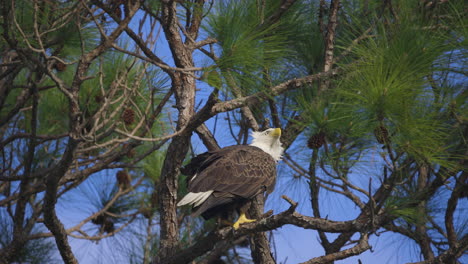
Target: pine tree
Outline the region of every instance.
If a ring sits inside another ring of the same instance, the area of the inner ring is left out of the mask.
[[[65,263],[109,261],[120,263],[280,263],[284,253],[274,247],[275,229],[286,225],[315,230],[320,240],[310,239],[311,248],[323,247],[323,255],[310,255],[307,263],[331,263],[382,247],[371,239],[379,235],[388,238],[404,237],[418,253],[403,260],[427,263],[455,263],[465,261],[468,244],[466,209],[467,161],[466,22],[464,1],[376,1],[282,1],[278,0],[204,1],[23,1],[13,0],[0,3],[0,196],[1,236],[0,263],[24,262],[40,263],[57,251]],[[189,208],[176,208],[178,199],[185,194],[191,168],[183,167],[196,154],[228,145],[248,143],[249,131],[281,126],[285,155],[279,165],[276,191],[267,197],[259,195],[249,213],[260,220],[232,232],[231,227],[191,217]],[[99,256],[81,254],[75,238],[99,252]],[[292,245],[296,237],[288,237]],[[265,208],[275,210],[264,214]]]

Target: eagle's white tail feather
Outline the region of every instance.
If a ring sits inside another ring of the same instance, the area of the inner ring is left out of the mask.
[[[201,205],[213,192],[213,190],[212,190],[205,192],[201,192],[195,193],[189,192],[182,200],[178,202],[177,206],[181,206],[189,204],[193,204],[194,207]]]

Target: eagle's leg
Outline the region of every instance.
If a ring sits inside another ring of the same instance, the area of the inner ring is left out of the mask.
[[[233,217],[233,212],[228,210],[228,211],[221,212],[221,213],[217,215],[217,223],[218,227],[232,226],[233,225],[233,221],[234,215]]]
[[[228,226],[232,226],[233,224],[232,222],[227,219],[220,217],[218,217],[217,220],[217,224],[219,227]]]
[[[254,219],[248,219],[245,214],[244,212],[241,212],[239,217],[237,221],[233,224],[234,229],[236,229],[237,230],[240,226],[240,224],[248,223],[257,221]]]

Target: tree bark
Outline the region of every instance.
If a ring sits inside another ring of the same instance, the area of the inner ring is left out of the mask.
[[[173,138],[168,148],[161,173],[159,189],[157,190],[160,204],[159,210],[160,216],[160,239],[159,252],[156,261],[163,261],[177,252],[178,238],[179,232],[176,211],[178,183],[178,177],[182,163],[189,149],[191,132],[187,132]],[[161,8],[162,15],[161,22],[165,34],[176,66],[182,68],[193,67],[192,51],[183,43],[178,26],[177,15],[177,3],[174,1],[163,1]],[[193,75],[179,72],[171,74],[172,87],[176,101],[176,107],[178,111],[177,130],[184,129],[187,124],[194,113],[195,93],[195,80]]]
[[[257,232],[252,234],[250,238],[250,242],[251,254],[254,263],[259,264],[272,264],[276,263],[273,257],[270,246],[267,236],[266,232]],[[260,219],[263,214],[264,208],[264,203],[265,199],[264,194],[258,194],[253,201],[249,211],[250,217],[253,219]]]
[[[158,257],[163,259],[176,253],[178,241],[178,227],[176,211],[178,183],[178,177],[182,163],[189,149],[191,133],[186,133],[173,138],[168,148],[166,157],[163,165],[158,193],[159,194],[160,210],[160,252]],[[195,83],[194,79],[185,75],[178,75],[173,78],[173,88],[175,91],[176,102],[179,110],[177,125],[177,130],[181,129],[186,125],[193,114],[194,104]]]
[[[338,11],[340,7],[340,0],[332,0],[330,4],[327,30],[325,38],[325,46],[324,63],[323,72],[327,72],[331,70],[333,65],[335,33],[337,25],[337,21]],[[320,83],[319,94],[324,91],[328,89],[330,84],[329,80],[325,80]]]
[[[427,233],[426,223],[426,219],[423,220],[425,221],[421,221],[416,224],[416,232],[418,235],[419,239],[418,243],[421,249],[424,259],[430,259],[434,258],[434,253],[431,247],[431,240]],[[429,169],[427,165],[422,165],[419,170],[419,176],[417,182],[418,187],[418,191],[422,191],[427,187],[429,173]],[[422,201],[418,206],[418,212],[420,216],[425,218],[426,214],[426,201]]]

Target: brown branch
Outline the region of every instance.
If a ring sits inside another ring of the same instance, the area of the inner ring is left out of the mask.
[[[318,21],[319,29],[323,37],[325,38],[326,34],[325,29],[326,31],[324,20],[324,15],[326,7],[326,3],[325,0],[320,0],[319,4],[319,8]]]
[[[358,243],[358,244],[351,248],[347,249],[334,253],[319,257],[314,258],[300,264],[317,264],[326,263],[334,261],[343,259],[360,254],[371,248],[371,247],[368,242],[368,235],[366,234],[361,234],[361,237]]]
[[[344,183],[342,184],[338,184],[331,181],[325,180],[320,178],[316,178],[322,183],[320,184],[330,191],[334,192],[339,193],[347,197],[352,201],[359,207],[362,209],[366,206],[365,205],[358,196],[351,192],[349,188],[353,189],[362,193],[367,196],[369,196],[369,193],[358,187],[349,182],[345,177],[332,175],[325,167],[323,163],[321,162],[320,166],[323,172],[334,179],[338,179],[342,181]],[[340,187],[343,191],[340,191],[334,188],[326,186],[328,185],[336,187]]]
[[[334,50],[335,32],[337,24],[337,20],[338,12],[340,5],[340,0],[332,0],[330,5],[328,22],[327,31],[325,38],[325,44],[324,63],[323,72],[327,72],[332,69],[334,54]],[[326,80],[320,83],[319,93],[327,90],[330,82]]]
[[[447,203],[447,206],[445,214],[445,225],[447,232],[447,236],[450,247],[454,247],[457,240],[457,234],[454,225],[453,217],[460,197],[463,189],[466,188],[466,181],[468,177],[468,173],[463,173],[457,181],[455,186]]]
[[[169,256],[174,255],[177,251],[179,232],[176,210],[178,183],[178,175],[183,161],[189,149],[191,133],[196,127],[190,130],[186,130],[187,125],[194,114],[195,100],[195,90],[196,86],[194,76],[177,72],[169,75],[171,75],[172,87],[176,101],[176,105],[178,112],[177,130],[185,130],[183,134],[179,136],[174,137],[168,147],[167,154],[162,167],[158,191],[160,222],[160,239],[158,255],[154,261],[162,260],[162,263],[171,263],[164,260]],[[189,67],[193,67],[193,58],[191,52],[183,42],[178,25],[177,10],[177,3],[172,1],[163,1],[161,4],[161,17],[160,22],[172,53],[175,65],[182,68]]]
[[[334,221],[325,219],[305,216],[294,211],[298,204],[287,197],[283,195],[282,198],[287,201],[290,205],[288,209],[276,215],[261,219],[255,222],[242,225],[237,231],[230,227],[226,227],[219,229],[213,231],[206,236],[200,239],[193,245],[185,249],[181,250],[164,260],[164,263],[187,263],[211,250],[219,241],[234,240],[244,236],[266,231],[270,231],[288,224],[294,225],[306,229],[319,230],[332,233],[353,232],[367,232],[370,228],[370,224],[357,219],[349,221]],[[384,215],[378,215],[375,220],[377,224],[382,225],[388,221],[388,217]],[[350,253],[348,249],[347,254]],[[362,243],[368,243],[363,241]]]
[[[338,74],[341,71],[335,69],[328,72],[324,72],[293,79],[286,81],[273,87],[267,92],[260,92],[247,96],[230,100],[231,101],[220,102],[214,105],[210,111],[210,115],[213,116],[218,113],[230,111],[239,108],[248,104],[254,104],[263,101],[267,100],[272,97],[286,92],[292,90],[301,88],[305,85],[312,83],[312,82]]]
[[[242,226],[236,231],[231,227],[227,227],[215,230],[211,232],[203,238],[199,239],[197,243],[183,250],[179,250],[179,252],[166,259],[160,262],[165,263],[187,263],[202,255],[211,250],[221,241],[233,241],[240,238],[244,237],[247,235],[268,230],[258,230],[261,228],[248,228],[253,226],[258,225],[266,219],[261,220],[251,224],[247,224]],[[297,204],[290,199],[285,196],[283,198],[288,201],[291,205],[289,209],[280,214],[292,214],[297,206]]]
[[[382,206],[386,200],[391,194],[395,186],[395,181],[399,178],[400,172],[395,170],[389,177],[385,179],[378,190],[372,195],[374,201],[369,201],[359,215],[355,220],[358,223],[364,224],[368,227],[372,228],[368,231],[374,230],[379,227],[384,226],[395,218],[395,216],[385,214],[385,213],[376,215],[373,222],[369,222],[370,210],[370,205],[375,204]],[[414,195],[415,198],[406,204],[407,208],[418,206],[421,201],[426,200],[434,194],[440,186],[442,186],[444,182],[441,177],[437,177],[432,183],[425,188]],[[330,244],[337,253],[351,238],[356,231],[352,230],[343,232]],[[380,212],[380,207],[378,206],[374,209],[374,212]]]
[[[416,232],[418,235],[419,240],[417,242],[425,259],[430,259],[434,257],[434,253],[431,247],[431,240],[427,232],[426,221],[422,222],[416,223]],[[424,190],[428,184],[429,174],[429,169],[427,164],[422,164],[419,169],[419,175],[417,179],[417,185],[418,191]],[[420,217],[425,217],[426,213],[426,201],[421,201],[417,207],[418,212],[419,210]]]
[[[58,184],[60,179],[66,172],[73,161],[74,152],[78,144],[77,140],[70,138],[61,160],[55,170],[46,177],[46,190],[44,200],[44,223],[54,236],[58,248],[64,262],[67,263],[79,263],[74,256],[68,241],[68,237],[63,225],[58,218],[55,211],[55,206],[57,199]]]
[[[464,254],[465,254],[468,249],[468,235],[465,235],[457,242],[447,250],[438,256],[434,258],[418,262],[410,263],[407,264],[430,264],[451,263],[456,263],[455,261]]]
[[[70,122],[69,139],[68,144],[60,162],[49,171],[44,178],[46,178],[46,192],[44,200],[44,221],[47,226],[55,237],[57,245],[64,261],[68,263],[76,263],[67,241],[67,235],[60,221],[56,216],[55,205],[58,196],[57,192],[60,185],[66,182],[65,176],[70,167],[74,159],[74,154],[79,144],[83,123],[79,104],[78,103],[78,93],[83,82],[90,78],[85,76],[92,61],[111,47],[114,42],[128,25],[133,15],[138,9],[138,5],[139,1],[132,1],[135,3],[130,10],[130,14],[122,21],[118,21],[118,25],[110,35],[105,37],[98,46],[87,54],[82,54],[81,58],[78,64],[76,74],[73,80],[71,87],[67,87],[63,81],[55,75],[52,71],[48,70],[49,76],[54,80],[61,91],[68,97],[70,106],[69,118]],[[76,180],[76,182],[82,182],[79,179],[83,180],[87,176],[87,172],[79,171],[69,180]],[[42,188],[34,188],[44,183],[42,182],[30,187],[26,192],[32,194]],[[82,0],[81,4],[86,6]],[[36,32],[37,37],[40,34]],[[34,137],[30,140],[35,140]]]
[[[191,17],[190,24],[190,25],[187,30],[187,35],[186,44],[188,44],[191,40],[195,40],[198,36],[199,30],[203,16],[203,5],[205,1],[206,0],[198,0],[192,4],[193,8],[193,13]]]
[[[256,232],[250,235],[250,242],[251,254],[253,262],[257,264],[275,264],[276,262],[273,257],[270,246],[267,236],[266,232]],[[251,204],[249,211],[250,217],[254,219],[260,219],[264,211],[264,205],[265,197],[263,193],[257,195]]]
[[[232,242],[230,241],[223,241],[217,244],[209,253],[205,255],[201,261],[197,262],[197,264],[209,264],[216,263],[216,261],[220,259],[228,250],[234,246],[245,243],[248,243],[247,238],[248,237],[242,237]]]
[[[18,113],[20,109],[24,107],[25,103],[29,100],[31,95],[29,89],[24,89],[16,98],[14,107],[2,118],[0,120],[0,127],[2,127],[6,124]]]
[[[310,192],[310,197],[311,205],[314,217],[321,218],[319,203],[319,198],[320,186],[317,179],[316,174],[316,166],[318,159],[318,150],[312,150],[312,154],[311,159],[309,163],[309,169],[308,173],[310,176],[309,186]],[[326,235],[323,231],[318,231],[319,236],[321,243],[324,248],[326,252],[328,251],[329,241]]]
[[[212,38],[208,38],[194,43],[190,46],[190,49],[195,50],[195,49],[199,49],[204,46],[214,44],[218,42],[218,40]]]
[[[114,195],[101,209],[82,220],[74,226],[65,230],[67,234],[76,238],[85,238],[71,234],[74,232],[80,232],[82,227],[93,219],[105,213],[111,216],[116,218],[121,217],[129,217],[129,216],[134,218],[138,213],[134,213],[129,215],[121,216],[116,215],[106,211],[118,200],[118,199],[127,194],[133,190],[142,183],[144,177],[141,177],[135,184],[128,188],[124,190],[119,188],[119,189]],[[87,236],[86,239],[91,240],[99,240],[103,238],[111,236],[117,233],[123,229],[122,227],[111,232],[104,236],[95,236],[93,237]],[[35,239],[39,238],[52,236],[52,233],[40,233],[29,236],[29,239]],[[125,226],[129,224],[128,222]]]
[[[273,127],[277,127],[277,128],[281,127],[281,122],[278,110],[278,108],[275,101],[271,99],[269,99],[268,102],[270,110],[270,113],[273,120],[272,121]]]
[[[185,131],[180,133],[181,136],[190,133],[207,120],[219,113],[223,112],[227,112],[247,105],[256,103],[267,100],[272,97],[286,92],[290,90],[298,89],[309,83],[338,74],[340,72],[337,68],[326,73],[320,73],[299,78],[292,79],[275,86],[271,88],[269,92],[260,92],[247,96],[230,100],[231,101],[218,102],[217,93],[212,93],[204,107],[194,115],[193,115],[191,119],[183,129]],[[286,129],[284,139],[282,140],[283,144],[287,149],[294,139],[300,133],[296,131],[301,131],[305,128],[298,119],[297,122],[289,123],[296,127],[293,129]]]
[[[59,183],[60,186],[72,182],[71,186],[77,186],[83,181],[90,175],[99,171],[109,168],[115,167],[108,165],[121,157],[126,155],[127,151],[122,150],[118,151],[111,151],[104,155],[100,155],[100,157],[95,159],[101,161],[96,163],[92,166],[85,169],[74,171],[67,171],[61,179]],[[23,195],[30,195],[36,193],[42,192],[47,188],[41,180],[35,184],[31,186],[27,190]],[[37,171],[32,174],[31,177],[32,178],[44,177],[44,175],[48,175],[58,168],[60,166],[60,162],[52,167]],[[168,141],[162,141],[141,155],[135,158],[133,162],[138,162],[146,156],[159,149]],[[15,193],[0,201],[0,206],[4,206],[9,203],[19,198],[19,193]],[[120,165],[119,168],[120,168],[124,165]]]
[[[166,72],[177,71],[186,73],[190,74],[190,72],[197,71],[201,71],[205,69],[206,68],[200,67],[194,67],[184,68],[170,67],[149,50],[139,36],[132,31],[131,32],[131,36],[135,37],[133,40],[138,43],[140,43],[146,47],[144,50],[145,55],[150,55],[147,57],[143,56],[135,52],[130,51],[123,48],[114,43],[113,44],[113,48],[121,52],[132,56],[140,59],[147,62],[151,63],[160,68]]]
[[[12,85],[14,80],[21,70],[22,69],[21,62],[16,60],[19,58],[15,50],[8,50],[1,53],[2,61],[3,62],[0,67],[0,109],[3,109],[5,101],[6,101],[8,94],[12,91],[13,85]],[[14,63],[13,65],[9,65],[10,63]]]
[[[264,25],[271,25],[279,21],[279,20],[289,9],[296,1],[297,0],[283,0],[280,7],[279,6],[278,10],[269,17],[265,19]]]
[[[8,144],[18,139],[26,138],[29,139],[33,138],[37,140],[39,144],[50,140],[55,140],[59,139],[64,138],[68,135],[67,134],[53,135],[34,135],[31,133],[26,133],[20,132],[12,135],[0,142],[0,149],[1,149]],[[0,176],[0,180],[4,177]]]
[[[340,61],[350,53],[351,53],[352,49],[361,41],[367,38],[373,37],[374,36],[370,35],[369,34],[373,28],[374,27],[371,27],[366,30],[358,37],[352,41],[350,45],[342,52],[340,53],[338,57],[334,58],[332,64],[334,64]]]
[[[31,116],[30,122],[31,136],[27,144],[27,152],[25,153],[24,170],[24,174],[19,185],[19,197],[16,203],[13,221],[13,238],[9,245],[9,249],[3,257],[7,259],[15,256],[27,240],[25,238],[30,230],[25,230],[24,226],[27,203],[31,196],[24,195],[30,184],[31,180],[31,175],[36,144],[35,136],[37,131],[38,111],[38,92],[35,80],[29,79],[32,84],[30,90],[33,97]]]
[[[212,151],[220,149],[220,147],[210,130],[207,128],[205,124],[203,124],[196,128],[196,131],[195,131],[203,142],[206,147],[207,147],[208,151]]]
[[[259,126],[257,121],[252,111],[251,110],[249,105],[245,105],[240,107],[242,115],[246,120],[249,127],[250,128],[255,131],[259,131]],[[236,98],[241,98],[243,95],[240,87],[238,87],[234,78],[231,73],[231,72],[227,71],[229,72],[225,72],[225,75],[227,82],[233,93]]]
[[[374,194],[356,219],[357,222],[361,222],[366,223],[370,226],[372,231],[375,231],[376,227],[378,227],[386,223],[391,220],[390,216],[386,217],[387,219],[379,223],[379,221],[375,218],[379,218],[379,216],[374,216],[374,219],[370,219],[372,215],[372,212],[378,212],[380,211],[379,207],[375,208],[376,204],[383,204],[385,200],[389,197],[391,193],[394,188],[394,183],[399,174],[394,172],[389,178],[382,183],[380,187]],[[353,231],[348,231],[340,234],[329,246],[329,253],[338,252],[351,238],[355,232]]]

